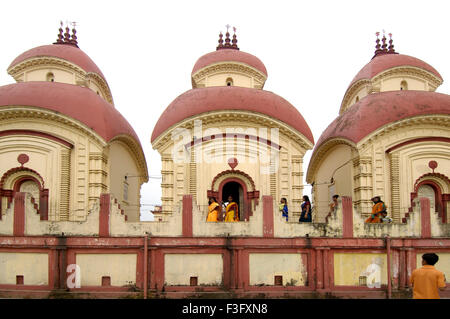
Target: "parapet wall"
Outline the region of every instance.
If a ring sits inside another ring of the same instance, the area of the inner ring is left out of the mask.
[[[337,211],[327,219],[327,223],[298,223],[295,219],[287,222],[282,218],[271,196],[264,196],[248,222],[226,223],[206,223],[206,211],[195,204],[191,196],[185,196],[180,206],[162,222],[129,222],[117,203],[109,194],[103,194],[85,220],[80,222],[51,222],[40,219],[30,196],[24,193],[16,193],[13,202],[0,221],[0,297],[62,297],[69,295],[82,298],[105,297],[111,298],[127,296],[136,297],[188,298],[220,296],[231,298],[273,297],[288,298],[338,297],[351,298],[405,298],[411,295],[408,279],[415,268],[420,267],[421,254],[434,251],[440,258],[438,268],[450,279],[450,240],[448,224],[443,224],[431,210],[427,198],[419,199],[405,224],[367,224],[353,208],[351,199],[344,197]],[[448,289],[440,295],[450,297]]]

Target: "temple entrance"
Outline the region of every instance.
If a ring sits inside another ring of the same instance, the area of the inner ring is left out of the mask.
[[[429,198],[431,207],[435,207],[435,210],[437,210],[435,198],[436,198],[436,194],[435,191],[432,186],[425,184],[423,185],[421,185],[418,190],[418,197],[425,197]]]
[[[245,214],[244,191],[240,183],[234,181],[230,181],[223,186],[221,197],[221,201],[226,202],[228,202],[228,198],[231,194],[233,201],[237,203],[238,205],[239,220],[242,221],[245,219]]]

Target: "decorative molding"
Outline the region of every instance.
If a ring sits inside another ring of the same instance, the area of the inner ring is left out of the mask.
[[[421,138],[416,138],[402,142],[391,147],[386,150],[385,153],[389,153],[403,146],[415,143],[426,142],[434,141],[439,142],[443,142],[450,143],[450,138],[442,137],[425,137]]]
[[[447,129],[450,125],[450,115],[438,115],[425,115],[410,117],[402,120],[387,124],[368,135],[358,142],[358,149],[362,150],[367,147],[377,139],[387,134],[400,128],[407,127],[417,126],[422,125],[429,125],[437,127],[443,127]]]
[[[390,77],[396,76],[400,76],[405,77],[403,76],[415,77],[422,80],[426,80],[436,87],[436,88],[442,84],[442,80],[440,79],[432,73],[428,71],[424,70],[420,68],[409,66],[402,66],[398,67],[392,68],[378,74],[372,78],[372,83],[375,83],[383,79]]]
[[[347,89],[340,107],[339,114],[343,113],[350,108],[354,104],[350,105],[348,104],[354,99],[355,93],[362,89],[365,85],[369,87],[368,94],[380,92],[379,85],[376,85],[378,82],[387,78],[399,76],[400,77],[411,77],[422,80],[427,80],[433,89],[432,92],[444,82],[432,73],[416,67],[408,66],[401,66],[399,67],[391,68],[376,75],[370,79],[361,79],[354,83]]]
[[[71,158],[70,150],[66,149],[61,149],[61,166],[60,177],[61,177],[60,184],[60,193],[59,212],[58,210],[59,216],[59,220],[65,220],[65,221],[69,220],[69,214],[70,192],[70,177],[71,173],[70,156]]]
[[[46,120],[52,122],[57,122],[62,124],[67,125],[79,131],[82,135],[86,135],[92,139],[99,145],[103,147],[107,146],[105,140],[93,130],[80,122],[71,118],[56,112],[48,110],[44,110],[40,108],[34,107],[22,106],[24,107],[2,107],[0,110],[0,121],[27,119],[35,120],[38,119]]]
[[[215,176],[211,184],[211,190],[213,191],[217,191],[220,183],[223,179],[231,177],[238,177],[248,182],[250,187],[248,191],[255,191],[255,184],[253,180],[249,175],[242,171],[238,170],[225,170],[227,171],[223,171]]]
[[[263,86],[267,78],[264,74],[256,69],[245,64],[234,62],[220,62],[215,64],[209,65],[199,70],[194,74],[192,76],[192,82],[193,88],[197,88],[196,84],[202,79],[213,74],[222,73],[232,72],[236,72],[251,76],[252,77],[261,82]]]
[[[400,220],[400,165],[399,154],[395,153],[390,154],[390,175],[391,191],[391,214],[394,221],[399,222]]]
[[[13,168],[12,168],[5,172],[0,180],[0,189],[5,189],[5,183],[7,179],[17,173],[22,172],[26,174],[30,174],[35,177],[40,181],[41,188],[44,189],[44,180],[40,174],[36,171],[30,168],[29,168],[21,166]]]
[[[432,173],[428,173],[424,174],[417,179],[414,184],[414,192],[417,193],[419,184],[426,179],[432,177],[430,178],[435,178],[441,181],[444,181],[450,188],[450,178],[445,175],[440,173],[436,173],[434,172]]]
[[[349,88],[347,90],[342,101],[341,106],[339,111],[339,115],[340,115],[349,109],[350,105],[349,104],[353,99],[355,95],[355,93],[362,89],[364,86],[371,87],[372,87],[372,83],[370,80],[366,79],[361,79],[356,82]]]
[[[83,69],[77,65],[56,57],[36,57],[29,59],[25,60],[17,64],[11,68],[7,70],[8,74],[12,76],[17,82],[20,82],[20,77],[21,73],[28,69],[31,70],[44,67],[55,68],[69,69],[70,71],[75,73],[75,75],[83,79],[83,81],[88,82],[92,79],[100,88],[103,92],[105,96],[106,101],[114,106],[112,95],[109,87],[106,81],[103,77],[98,74],[94,72],[87,72]]]
[[[48,133],[30,130],[6,130],[4,131],[0,131],[0,137],[4,136],[15,135],[29,135],[41,137],[49,139],[57,142],[71,149],[74,147],[72,143],[65,140],[56,136],[52,135]]]
[[[249,123],[251,123],[266,127],[270,126],[279,129],[280,135],[282,134],[286,136],[294,142],[306,150],[312,149],[313,143],[307,139],[304,135],[289,126],[283,122],[260,113],[233,110],[232,112],[224,110],[222,111],[213,111],[192,116],[174,125],[165,131],[152,142],[153,149],[161,150],[164,147],[171,143],[172,139],[171,135],[174,129],[179,128],[193,129],[193,120],[201,120],[204,128],[211,123],[217,124],[223,122],[235,121],[242,122],[247,128]]]

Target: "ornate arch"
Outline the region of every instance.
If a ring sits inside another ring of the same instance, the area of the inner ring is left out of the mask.
[[[230,169],[232,170],[226,170],[221,172],[214,177],[211,184],[211,189],[207,191],[207,196],[210,197],[220,198],[220,193],[224,185],[229,182],[235,182],[239,183],[242,187],[244,191],[244,200],[246,203],[246,216],[244,217],[248,218],[253,215],[253,207],[259,203],[260,190],[256,190],[255,184],[253,180],[249,175],[242,171],[238,170]]]
[[[432,187],[435,193],[436,210],[443,223],[447,223],[447,203],[450,202],[450,179],[446,175],[439,173],[432,172],[424,174],[417,179],[414,184],[414,190],[411,194],[411,203],[418,195],[418,191],[421,185],[428,185]]]
[[[39,198],[35,199],[39,201],[39,207],[38,211],[41,217],[41,220],[48,220],[48,204],[49,190],[44,188],[44,180],[38,172],[32,169],[22,166],[28,161],[28,157],[25,153],[18,156],[18,160],[22,165],[8,170],[8,171],[3,174],[0,180],[0,218],[1,220],[2,208],[2,203],[3,197],[7,197],[7,205],[11,204],[15,194],[20,191],[20,187],[23,182],[31,180],[35,182],[39,188]]]

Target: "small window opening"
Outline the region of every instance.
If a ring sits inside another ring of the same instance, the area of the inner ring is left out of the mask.
[[[96,91],[97,95],[100,95],[99,91]]]
[[[277,286],[282,286],[283,284],[283,277],[281,276],[274,276],[274,284]]]
[[[111,286],[111,277],[109,276],[102,276],[102,286]]]
[[[226,83],[227,86],[233,86],[233,79],[231,78],[227,78]]]
[[[355,102],[358,102],[359,100],[359,96],[357,96],[355,100]]]
[[[50,73],[47,73],[46,78],[46,80],[50,82],[54,82],[54,74],[52,72],[48,72]]]
[[[359,276],[359,286],[367,286],[367,277],[365,276]]]
[[[190,277],[190,286],[197,286],[198,284],[198,277]]]
[[[23,285],[24,283],[24,276],[22,275],[17,275],[16,278],[16,285]]]
[[[408,90],[408,85],[406,81],[402,81],[400,85],[400,90]]]

